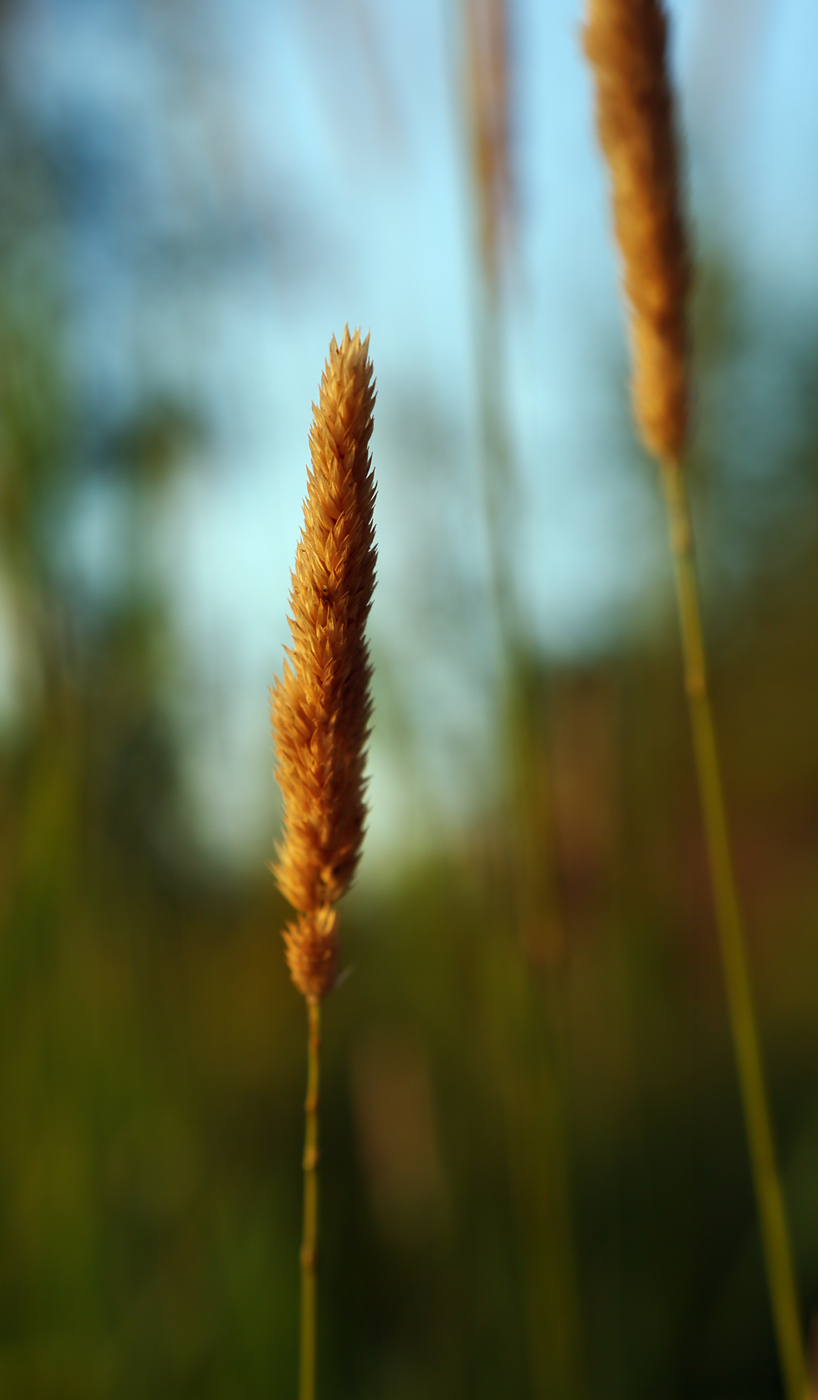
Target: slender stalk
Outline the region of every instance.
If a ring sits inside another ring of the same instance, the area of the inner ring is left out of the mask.
[[[299,1400],[314,1400],[316,1388],[316,1295],[318,1252],[318,1162],[320,1027],[320,1003],[316,1000],[308,1000],[308,1073],[305,1106],[305,1145],[303,1161],[304,1179],[303,1232],[300,1256],[301,1270],[300,1378]]]
[[[662,468],[679,607],[685,675],[700,792],[733,1041],[748,1138],[776,1336],[788,1400],[802,1400],[808,1394],[804,1350],[791,1251],[780,1179],[777,1166],[732,859],[710,700],[694,558],[691,520],[683,471],[677,462],[666,461]]]
[[[485,286],[475,288],[475,341],[480,432],[479,455],[492,601],[496,611],[500,662],[504,684],[513,670],[520,653],[521,621],[514,593],[511,571],[509,526],[518,500],[516,474],[513,466],[507,403],[501,359],[497,350],[502,344],[502,320],[498,290],[485,276]]]

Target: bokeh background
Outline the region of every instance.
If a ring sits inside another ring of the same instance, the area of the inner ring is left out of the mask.
[[[567,1400],[781,1395],[729,1037],[693,773],[659,487],[630,427],[622,311],[576,0],[301,0],[4,0],[0,8],[0,1392],[12,1400],[285,1396],[295,1394],[305,1021],[282,961],[283,904],[265,867],[279,822],[265,694],[286,638],[286,597],[304,490],[310,408],[331,334],[362,325],[376,366],[379,583],[370,627],[376,669],[370,829],[358,884],[342,910],[347,979],[325,1008],[320,1373],[325,1400]],[[679,0],[670,7],[697,248],[695,441],[689,460],[728,801],[807,1333],[818,1305],[818,153],[817,10],[810,0]]]

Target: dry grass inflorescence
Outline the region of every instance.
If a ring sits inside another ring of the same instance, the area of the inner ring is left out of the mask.
[[[594,70],[598,135],[610,170],[615,229],[623,260],[623,282],[629,305],[633,358],[633,400],[635,417],[646,448],[659,460],[677,460],[686,440],[688,415],[688,342],[686,309],[691,267],[679,192],[679,158],[672,97],[667,74],[667,20],[656,0],[590,0],[584,34],[585,51]]]
[[[290,598],[292,642],[281,681],[275,681],[271,694],[271,713],[277,756],[277,775],[284,801],[284,833],[272,868],[283,894],[299,913],[285,933],[288,964],[296,987],[310,1000],[321,1001],[334,984],[338,969],[338,914],[332,907],[349,888],[360,858],[365,827],[364,769],[372,706],[369,691],[371,668],[365,630],[374,590],[376,557],[373,520],[375,489],[369,450],[375,394],[367,341],[346,329],[339,346],[333,337],[310,432],[311,463],[302,534],[298,544]]]
[[[492,292],[496,292],[501,272],[502,255],[512,240],[515,196],[511,157],[509,43],[509,19],[505,0],[467,0],[465,11],[469,119],[472,167],[479,221],[480,247],[483,269]]]

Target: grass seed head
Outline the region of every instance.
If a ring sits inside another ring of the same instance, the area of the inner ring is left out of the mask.
[[[286,959],[294,985],[310,1002],[321,1002],[337,981],[339,959],[338,912],[326,906],[310,914],[300,914],[296,920],[288,924],[283,936],[286,950]]]
[[[277,775],[284,802],[284,830],[272,868],[283,894],[303,916],[286,933],[288,961],[296,984],[308,997],[322,997],[334,981],[337,968],[337,917],[329,909],[348,889],[360,860],[366,816],[364,770],[372,709],[370,693],[371,668],[365,630],[375,582],[374,509],[375,489],[369,449],[375,393],[367,339],[346,329],[339,346],[333,337],[310,432],[310,464],[302,533],[297,548],[290,597],[291,642],[281,679],[271,687],[271,715],[277,758]]]
[[[507,0],[466,0],[465,13],[468,72],[468,91],[473,175],[477,199],[482,262],[489,284],[495,291],[500,277],[502,256],[513,240],[515,211],[515,193],[512,167],[511,98],[511,59],[509,41],[509,20]]]
[[[635,419],[646,447],[657,459],[677,461],[684,445],[688,419],[688,365],[687,298],[690,282],[690,257],[681,210],[678,145],[667,61],[667,21],[659,0],[589,0],[583,46],[595,74],[597,128],[611,175],[615,231],[624,262],[624,286],[630,310],[633,371],[632,393]]]

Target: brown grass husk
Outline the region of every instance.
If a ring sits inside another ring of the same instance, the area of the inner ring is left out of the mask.
[[[691,264],[680,199],[680,161],[667,63],[667,22],[659,0],[589,0],[583,44],[595,75],[597,128],[611,174],[615,231],[624,262],[623,281],[629,307],[633,369],[632,393],[635,418],[645,446],[658,460],[677,460],[685,443],[688,421],[688,339],[686,307],[691,277]]]
[[[509,23],[506,0],[465,0],[469,116],[474,184],[477,197],[481,256],[484,270],[491,288],[496,289],[504,246],[512,240],[514,219],[514,187],[511,156]]]
[[[273,870],[281,891],[301,916],[285,933],[288,961],[295,984],[309,999],[322,1000],[337,975],[337,916],[330,908],[348,890],[360,858],[365,827],[364,770],[372,707],[370,693],[371,668],[365,630],[375,582],[374,509],[375,489],[369,449],[375,393],[367,339],[345,329],[340,346],[332,339],[310,434],[311,462],[302,533],[297,548],[290,598],[292,642],[281,678],[271,688],[271,715],[277,758],[277,775],[284,801],[284,827]]]

